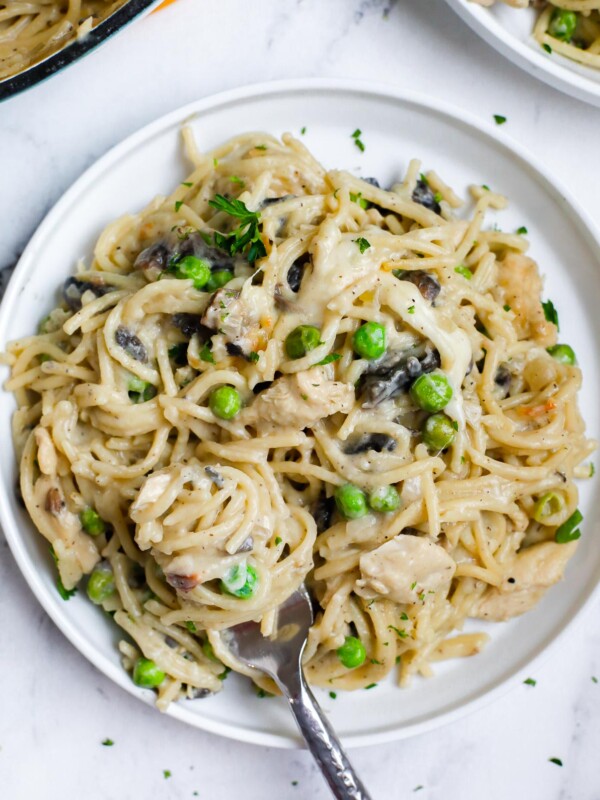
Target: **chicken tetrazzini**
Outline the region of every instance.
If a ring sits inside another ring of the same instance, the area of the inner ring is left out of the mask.
[[[521,8],[533,7],[540,10],[533,29],[533,34],[538,43],[550,54],[556,52],[572,60],[593,68],[600,68],[600,0],[526,0],[499,0],[510,6]],[[491,6],[498,0],[472,0],[482,5]]]
[[[501,621],[528,611],[561,576],[579,538],[576,478],[589,475],[591,450],[577,406],[581,375],[570,346],[557,343],[554,307],[540,300],[542,282],[524,236],[484,227],[485,211],[505,208],[506,200],[486,187],[471,186],[472,212],[459,215],[460,200],[433,170],[422,175],[416,160],[389,190],[344,171],[326,171],[297,139],[252,133],[239,136],[204,156],[186,129],[183,137],[194,171],[168,198],[158,197],[142,213],[117,219],[99,237],[91,264],[66,281],[61,304],[41,322],[38,334],[11,343],[6,357],[13,370],[7,386],[18,398],[13,431],[20,462],[20,490],[32,521],[51,545],[65,599],[80,582],[126,634],[119,648],[136,684],[157,689],[159,706],[220,690],[226,667],[251,676],[264,690],[271,684],[234,659],[220,637],[224,627],[258,619],[266,636],[274,628],[277,606],[305,581],[317,610],[305,654],[305,672],[316,685],[352,689],[370,685],[397,668],[400,681],[430,673],[432,660],[476,654],[486,634],[460,632],[467,617]]]

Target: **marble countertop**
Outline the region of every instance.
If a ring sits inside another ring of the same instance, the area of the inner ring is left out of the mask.
[[[287,77],[332,76],[391,82],[436,96],[488,120],[496,113],[507,116],[506,131],[534,152],[571,188],[592,215],[600,215],[598,127],[600,110],[571,99],[520,72],[467,29],[442,0],[183,0],[139,22],[75,67],[0,107],[0,218],[7,222],[0,238],[0,268],[12,265],[45,213],[82,171],[115,143],[149,121],[193,99],[242,84]],[[0,662],[4,683],[0,711],[0,777],[5,800],[138,800],[142,798],[225,800],[325,800],[330,796],[306,752],[278,751],[232,742],[189,728],[142,705],[109,682],[67,642],[31,596],[0,533]],[[592,679],[600,674],[600,603],[596,602],[551,658],[533,674],[536,686],[518,685],[503,699],[447,727],[401,742],[351,752],[353,759],[375,800],[599,800],[600,684]],[[548,759],[561,758],[562,768]],[[109,736],[112,748],[100,743]]]

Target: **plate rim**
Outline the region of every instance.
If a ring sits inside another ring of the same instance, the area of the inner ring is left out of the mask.
[[[26,272],[30,261],[47,232],[70,205],[72,199],[89,190],[90,185],[105,171],[116,168],[121,160],[140,145],[193,117],[244,101],[279,95],[291,95],[309,92],[329,92],[349,97],[357,93],[384,100],[404,103],[441,116],[460,126],[464,126],[495,142],[527,165],[533,180],[541,180],[543,189],[570,208],[574,223],[600,258],[600,231],[592,218],[568,189],[525,147],[505,133],[473,114],[430,95],[405,89],[389,83],[333,78],[294,78],[246,85],[197,99],[150,122],[120,141],[101,156],[77,178],[47,213],[23,251],[8,285],[0,307],[0,346],[3,340],[3,331],[9,321],[11,308],[20,292],[18,285],[21,274]],[[154,707],[154,693],[136,687],[121,668],[103,657],[98,660],[95,647],[89,644],[55,602],[27,555],[19,526],[10,509],[9,493],[13,489],[0,480],[0,524],[19,569],[37,600],[62,633],[85,658],[118,686],[149,705]],[[600,594],[600,580],[589,593],[567,625],[551,638],[542,643],[533,657],[490,690],[442,713],[416,723],[369,733],[353,734],[341,738],[348,747],[370,746],[411,737],[450,723],[486,706],[510,691],[536,666],[540,664],[583,618]],[[174,702],[166,712],[170,717],[211,733],[251,744],[289,749],[303,746],[298,738],[276,733],[257,731],[193,714]]]
[[[568,67],[568,59],[552,60],[512,35],[491,15],[489,9],[470,0],[446,0],[447,5],[482,39],[489,45],[519,68],[555,89],[595,106],[600,106],[600,84]]]

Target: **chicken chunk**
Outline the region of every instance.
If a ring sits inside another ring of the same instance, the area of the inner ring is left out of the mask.
[[[536,263],[530,258],[518,253],[510,253],[499,263],[498,282],[494,295],[500,304],[509,305],[515,316],[515,326],[519,339],[533,339],[543,346],[548,347],[556,342],[556,328],[554,324],[546,320],[541,302],[542,283]]]
[[[562,579],[564,570],[576,547],[576,542],[561,544],[553,542],[543,542],[527,548],[518,554],[508,576],[500,587],[488,589],[471,611],[471,616],[496,621],[504,621],[527,612],[537,604],[548,588]]]
[[[361,578],[355,582],[355,593],[367,598],[384,597],[399,603],[417,603],[424,593],[435,592],[441,589],[447,590],[456,568],[456,564],[443,548],[427,538],[406,534],[399,535],[370,552],[363,554],[360,559]]]
[[[202,324],[208,328],[222,335],[230,355],[248,355],[264,344],[264,338],[259,324],[260,317],[263,312],[260,295],[250,287],[243,296],[240,291],[231,290],[226,288],[218,290],[214,295],[201,320]]]
[[[250,408],[245,412],[248,424],[255,424],[261,433],[282,426],[291,427],[300,430],[338,412],[348,413],[352,408],[355,398],[353,385],[328,379],[324,370],[317,367],[291,375],[280,378],[268,389],[261,393]]]

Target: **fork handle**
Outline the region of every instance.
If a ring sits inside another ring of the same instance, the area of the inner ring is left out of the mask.
[[[285,685],[280,678],[276,678],[279,687],[287,698],[297,723],[310,751],[320,768],[336,800],[372,800],[352,766],[338,739],[302,675],[287,676]]]

